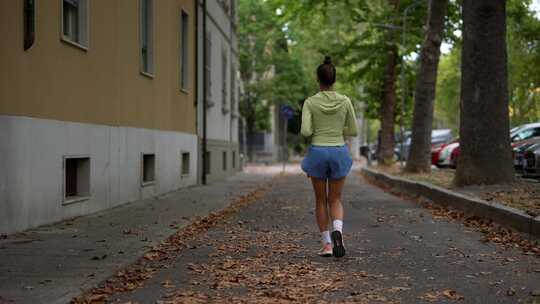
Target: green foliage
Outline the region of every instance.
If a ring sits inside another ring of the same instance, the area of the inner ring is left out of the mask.
[[[540,121],[540,22],[528,8],[531,1],[521,1],[513,0],[507,2],[507,13],[508,17],[507,26],[507,40],[509,56],[509,72],[510,112],[512,125],[524,124],[523,123]]]
[[[434,128],[449,128],[453,130],[454,134],[458,134],[459,124],[459,106],[460,100],[461,68],[461,47],[456,44],[449,54],[441,56],[438,71],[435,105],[434,120]]]
[[[409,9],[407,19],[403,18],[404,10],[416,1],[410,0],[401,0],[400,9],[397,13],[388,0],[361,0],[327,1],[303,0],[298,1],[274,0],[269,2],[284,13],[282,17],[289,25],[290,39],[295,43],[291,46],[293,52],[302,53],[304,67],[308,73],[312,73],[325,55],[331,55],[338,70],[338,78],[335,88],[349,96],[355,102],[361,102],[365,104],[367,118],[378,119],[383,93],[384,70],[387,58],[387,52],[390,47],[397,46],[402,57],[408,59],[400,62],[399,70],[405,66],[405,88],[402,87],[398,77],[397,86],[397,120],[401,119],[402,89],[406,89],[405,112],[405,123],[411,121],[414,84],[417,66],[409,56],[419,52],[423,34],[422,27],[425,21],[427,8],[420,2]],[[408,25],[405,34],[405,44],[402,44],[402,28],[404,19]]]
[[[529,8],[531,1],[513,0],[507,2],[507,31],[510,110],[510,117],[512,126],[530,122],[540,121],[540,22]],[[451,128],[457,132],[459,127],[459,104],[460,100],[461,64],[460,58],[461,54],[461,42],[456,38],[452,52],[441,57],[439,68],[435,112],[435,121],[436,127],[446,127]]]
[[[335,89],[351,97],[354,102],[364,102],[367,118],[379,119],[385,67],[388,47],[397,46],[401,59],[398,68],[396,121],[400,122],[403,90],[405,94],[404,121],[406,128],[410,125],[416,76],[418,68],[417,56],[423,37],[427,11],[426,1],[401,0],[398,12],[392,6],[390,0],[240,0],[240,21],[239,32],[241,68],[246,93],[242,102],[242,114],[257,118],[258,129],[266,129],[269,124],[258,120],[269,120],[268,105],[288,103],[300,109],[302,100],[318,91],[315,70],[325,55],[330,55],[337,67],[338,77]],[[540,22],[529,9],[530,0],[508,0],[507,4],[510,104],[511,121],[513,125],[540,119]],[[461,28],[460,0],[450,0],[445,29],[445,42],[454,46],[449,54],[441,56],[437,86],[434,127],[458,129],[459,123]],[[405,43],[402,42],[404,10],[409,8],[406,20]],[[399,74],[403,68],[405,72],[404,86],[399,79]]]
[[[275,13],[271,6],[261,0],[240,0],[239,5],[239,19],[240,25],[238,31],[239,37],[240,67],[244,88],[244,93],[240,102],[240,111],[249,123],[253,122],[256,129],[261,130],[268,130],[270,126],[270,115],[269,106],[273,104],[278,105],[285,103],[294,103],[305,98],[307,94],[307,85],[300,57],[291,53],[289,49],[286,34],[284,30],[285,24]]]

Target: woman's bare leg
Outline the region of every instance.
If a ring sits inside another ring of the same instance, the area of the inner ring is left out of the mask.
[[[317,223],[321,232],[328,231],[329,221],[328,215],[327,198],[327,185],[326,180],[320,179],[313,177],[311,177],[312,182],[315,194],[316,204],[316,217]]]
[[[332,251],[334,257],[343,257],[345,254],[345,248],[343,244],[342,228],[343,226],[343,208],[341,200],[341,196],[342,190],[345,180],[344,178],[337,180],[329,180],[328,191],[328,197],[330,212],[333,220],[332,224],[333,228],[333,232],[331,233],[331,237],[333,245]]]
[[[342,204],[341,199],[342,191],[345,181],[345,177],[338,180],[329,180],[328,185],[328,202],[330,210],[330,213],[332,220],[343,220],[344,213]]]

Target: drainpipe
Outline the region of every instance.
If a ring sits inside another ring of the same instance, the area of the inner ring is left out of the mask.
[[[233,82],[233,77],[237,76],[230,73],[235,62],[234,58],[235,60],[233,41],[233,34],[235,25],[234,24],[234,13],[236,10],[236,8],[233,12],[233,8],[236,4],[231,2],[237,1],[235,0],[231,0],[230,9],[229,39],[230,43],[230,61],[229,59],[230,64],[229,71],[225,74],[229,74],[231,78],[229,84],[232,84]],[[234,148],[232,144],[233,142],[233,129],[232,131],[234,120],[233,122],[233,117],[234,111],[232,103],[230,101],[233,100],[233,94],[235,94],[235,89],[233,86],[229,85],[230,94],[229,102],[230,111],[229,114],[229,144],[231,155]]]
[[[202,140],[202,184],[205,185],[207,184],[207,178],[206,174],[207,170],[207,119],[207,94],[206,90],[209,89],[206,87],[208,75],[206,71],[207,59],[207,42],[206,44],[207,36],[207,23],[206,25],[207,17],[207,0],[203,0],[203,4],[202,29],[203,33],[202,35],[203,39],[202,43],[203,71],[203,88],[202,92],[203,96],[202,115],[202,133],[203,131]]]

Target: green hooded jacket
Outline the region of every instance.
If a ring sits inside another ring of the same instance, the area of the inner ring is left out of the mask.
[[[334,146],[345,145],[344,136],[357,136],[358,131],[357,128],[355,111],[349,98],[334,91],[322,91],[307,99],[303,105],[302,114],[301,134],[305,137],[311,137],[311,144],[322,146]]]

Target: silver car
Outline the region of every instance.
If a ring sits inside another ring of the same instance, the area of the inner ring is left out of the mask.
[[[511,141],[514,142],[522,141],[531,138],[540,136],[540,122],[536,122],[538,123],[532,123],[526,124],[513,128],[510,133]]]
[[[411,143],[411,135],[412,135],[410,131],[405,131],[404,134],[405,140],[402,147],[399,136],[396,138],[395,153],[396,156],[399,160],[404,159],[404,160],[408,159]],[[432,132],[432,139],[431,141],[432,147],[439,146],[443,144],[449,143],[453,138],[452,131],[451,129],[433,129]]]

